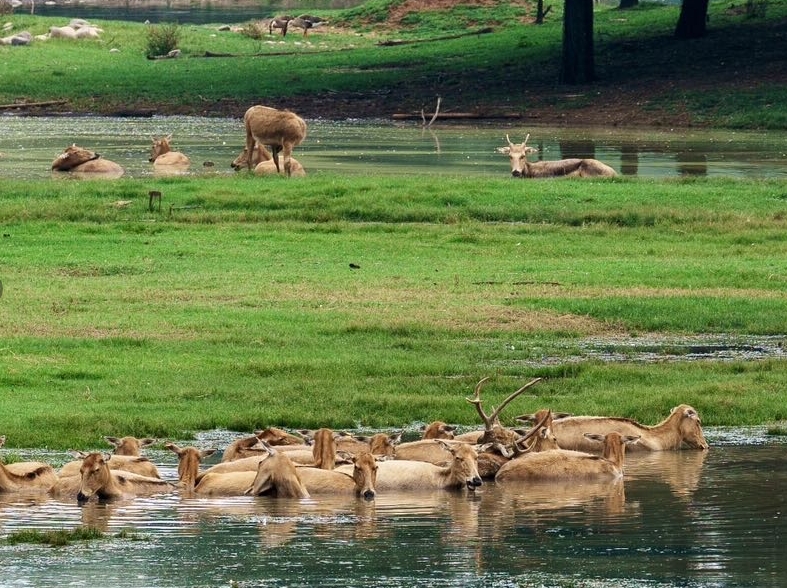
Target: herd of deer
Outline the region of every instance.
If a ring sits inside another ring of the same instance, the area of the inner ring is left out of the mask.
[[[294,113],[263,106],[253,106],[245,112],[244,121],[246,136],[245,146],[242,152],[230,165],[236,169],[246,167],[257,175],[268,175],[284,173],[288,176],[304,176],[305,172],[302,165],[292,157],[292,150],[305,139],[307,128],[305,121]],[[69,172],[79,176],[109,178],[119,178],[126,172],[120,165],[91,150],[72,144],[52,162],[51,169],[57,172]],[[154,139],[149,159],[155,171],[162,174],[178,174],[187,171],[191,165],[191,159],[182,152],[173,150],[170,142],[172,135]]]
[[[676,406],[665,420],[652,427],[625,418],[558,415],[547,409],[516,417],[516,421],[532,423],[528,431],[501,425],[500,413],[510,402],[541,379],[532,380],[507,397],[490,415],[483,409],[480,394],[487,377],[476,384],[474,396],[466,400],[475,406],[485,428],[458,435],[455,427],[436,420],[423,430],[423,439],[401,443],[401,433],[393,436],[381,432],[368,438],[339,433],[326,428],[292,433],[273,426],[232,442],[224,450],[221,462],[202,470],[202,462],[219,450],[181,447],[169,441],[163,445],[178,458],[178,481],[161,479],[157,466],[141,454],[144,448],[156,442],[150,439],[104,437],[114,448],[114,452],[71,452],[75,458],[57,470],[43,462],[0,463],[0,492],[46,492],[56,498],[84,502],[94,496],[105,499],[178,492],[187,496],[243,495],[303,498],[327,494],[354,494],[370,501],[379,492],[438,489],[476,490],[485,480],[503,484],[525,484],[538,481],[619,480],[623,475],[624,449],[648,451],[708,448],[697,411],[689,405]]]
[[[245,167],[260,176],[277,175],[283,172],[289,177],[306,175],[303,167],[292,155],[292,150],[306,138],[307,126],[303,119],[290,111],[257,105],[249,108],[244,115],[244,124],[246,137],[244,150],[230,165],[236,170]],[[522,144],[514,144],[506,134],[507,145],[496,150],[510,157],[513,177],[524,178],[571,177],[613,177],[617,175],[613,168],[595,159],[569,159],[529,162],[527,156],[539,150],[528,146],[529,133]],[[117,178],[125,173],[119,164],[103,158],[97,153],[73,144],[54,160],[51,167],[54,171],[67,172],[94,177]],[[192,164],[187,155],[171,149],[171,135],[154,140],[149,160],[156,171],[163,174],[185,172]]]

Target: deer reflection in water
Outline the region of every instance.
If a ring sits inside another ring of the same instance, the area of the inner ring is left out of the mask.
[[[630,480],[646,480],[658,483],[665,483],[673,495],[682,500],[689,500],[701,483],[703,466],[709,451],[680,451],[678,452],[655,452],[632,454],[627,456],[626,467],[626,478]]]

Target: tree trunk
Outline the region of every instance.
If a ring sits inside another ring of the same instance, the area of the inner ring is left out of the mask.
[[[545,10],[544,7],[543,0],[537,0],[537,11],[536,15],[535,24],[543,24],[546,14],[551,10],[551,6],[548,6]]]
[[[709,0],[683,0],[679,18],[675,32],[675,36],[680,39],[692,39],[704,37],[706,33],[707,10]]]
[[[593,0],[565,0],[564,11],[563,44],[562,64],[560,78],[560,83],[571,84],[579,84],[591,82],[594,78],[593,14]]]

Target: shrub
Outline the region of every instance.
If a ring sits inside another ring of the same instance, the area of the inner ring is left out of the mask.
[[[268,28],[267,24],[261,21],[253,21],[245,24],[241,31],[241,34],[247,37],[257,40],[262,39],[268,32]]]
[[[178,43],[180,39],[180,31],[177,24],[164,24],[160,25],[154,25],[149,27],[147,35],[147,55],[149,58],[166,55],[177,48]]]

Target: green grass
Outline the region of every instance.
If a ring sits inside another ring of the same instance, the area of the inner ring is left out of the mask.
[[[654,423],[682,401],[696,406],[708,425],[777,423],[785,418],[787,372],[783,361],[604,363],[582,351],[586,341],[621,337],[682,339],[712,335],[733,341],[746,336],[780,336],[787,333],[784,291],[787,280],[784,185],[778,181],[723,180],[661,181],[640,180],[525,182],[420,176],[374,178],[321,174],[307,182],[277,181],[277,190],[259,191],[259,182],[245,177],[167,179],[167,198],[176,205],[200,204],[173,214],[148,211],[146,193],[159,179],[104,182],[0,182],[4,296],[0,300],[0,413],[8,447],[86,448],[108,433],[180,439],[215,427],[246,431],[272,424],[293,427],[397,427],[437,419],[471,425],[479,418],[464,399],[482,377],[493,376],[482,395],[487,406],[494,406],[532,376],[546,379],[513,405],[509,417],[548,406],[561,411],[619,414]],[[110,206],[117,199],[134,200],[127,209]]]
[[[679,7],[642,1],[636,9],[620,11],[610,4],[597,5],[595,21],[597,83],[571,88],[557,85],[561,49],[562,9],[558,2],[543,25],[532,25],[532,6],[519,4],[484,6],[457,4],[450,9],[413,11],[392,22],[391,10],[401,10],[400,2],[370,2],[353,9],[326,12],[334,26],[304,37],[295,35],[253,38],[229,31],[217,32],[215,25],[181,25],[179,31],[182,59],[146,60],[146,25],[122,22],[98,22],[105,31],[99,41],[50,40],[22,48],[0,45],[0,102],[66,100],[62,110],[107,113],[147,108],[166,113],[209,113],[239,116],[250,104],[262,102],[294,107],[305,117],[357,116],[365,111],[377,115],[431,106],[439,94],[443,99],[443,110],[516,110],[528,115],[534,110],[554,118],[581,109],[586,123],[601,124],[620,115],[603,113],[618,106],[638,118],[722,127],[783,129],[787,124],[787,89],[781,69],[787,0],[769,0],[766,18],[751,18],[719,2],[710,3],[709,35],[696,41],[676,41],[673,34]],[[19,30],[41,35],[60,20],[17,13],[7,18]],[[463,34],[490,26],[493,33],[429,42],[436,38]],[[397,39],[425,41],[383,48],[377,43]],[[207,53],[232,56],[206,58]]]

